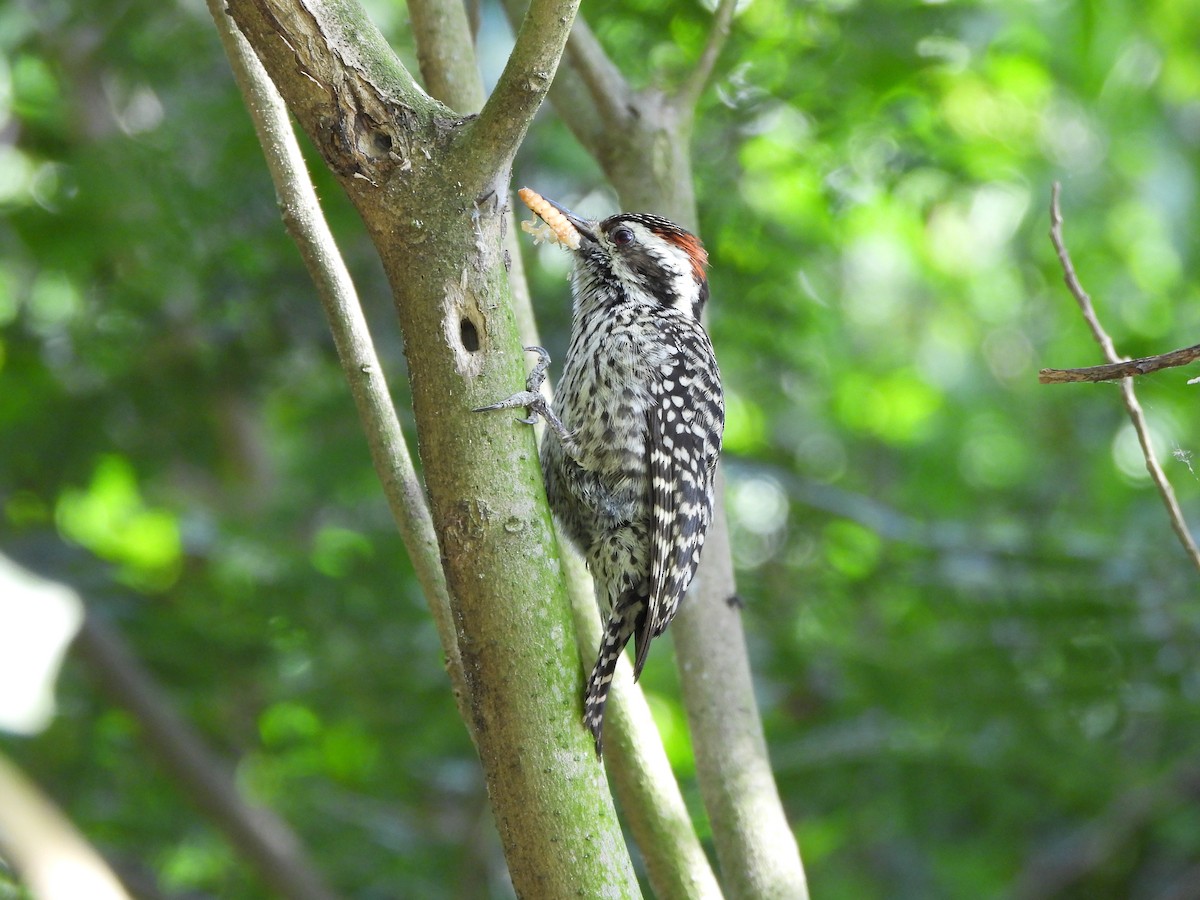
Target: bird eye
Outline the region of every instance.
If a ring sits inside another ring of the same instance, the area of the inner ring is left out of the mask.
[[[622,226],[614,230],[610,237],[614,245],[619,246],[626,246],[634,240],[634,234],[630,228]]]

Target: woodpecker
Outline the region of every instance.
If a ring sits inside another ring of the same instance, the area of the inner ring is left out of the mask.
[[[553,238],[574,252],[572,330],[553,409],[538,391],[550,358],[542,348],[528,348],[541,356],[524,391],[481,410],[527,407],[531,424],[542,414],[550,425],[541,444],[540,457],[549,503],[563,530],[585,557],[595,582],[598,601],[609,617],[584,698],[584,721],[601,756],[604,709],[618,658],[632,636],[635,642],[634,677],[639,678],[652,640],[662,634],[676,613],[696,571],[712,512],[715,471],[723,435],[724,405],[719,370],[701,315],[709,296],[706,253],[697,237],[669,220],[652,214],[621,213],[599,221],[589,221],[525,188],[521,198],[554,229]]]

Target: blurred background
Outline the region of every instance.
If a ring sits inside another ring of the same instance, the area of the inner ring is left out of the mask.
[[[1038,368],[1101,363],[1047,240],[1050,184],[1062,181],[1066,243],[1121,353],[1151,355],[1200,341],[1196,178],[1200,172],[1200,2],[792,2],[751,0],[738,17],[694,136],[701,231],[711,254],[711,329],[728,392],[728,502],[752,662],[780,786],[817,898],[1200,897],[1200,613],[1194,572],[1171,532],[1113,385],[1037,385]],[[434,629],[378,486],[313,290],[280,223],[273,190],[206,8],[199,0],[12,0],[0,7],[0,551],[80,589],[92,612],[120,629],[184,715],[236,766],[240,787],[287,818],[333,884],[352,898],[510,896],[473,751],[450,694]],[[36,779],[110,859],[160,896],[254,898],[266,890],[145,753],[131,717],[109,705],[78,661],[60,679],[58,717],[37,737],[0,736],[0,747]],[[583,9],[606,49],[635,84],[674,83],[699,55],[711,16],[702,4],[623,0]],[[1191,370],[1168,370],[1137,381],[1164,465],[1193,521],[1200,521],[1199,432]],[[519,157],[514,179],[590,215],[616,211],[599,170],[546,108]],[[351,208],[317,165],[320,193],[356,277],[401,409],[408,403],[402,351],[382,274]],[[642,679],[691,806],[702,819],[672,658],[664,644]],[[560,360],[570,319],[565,253],[523,242],[545,343]],[[494,80],[512,39],[498,6],[479,7],[485,78]],[[371,0],[371,14],[415,71],[404,6]]]

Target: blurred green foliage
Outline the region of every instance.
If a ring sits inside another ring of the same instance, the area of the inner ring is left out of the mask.
[[[712,330],[729,392],[729,505],[745,616],[772,753],[817,897],[848,898],[1043,896],[1156,898],[1187,885],[1200,855],[1194,761],[1200,748],[1200,615],[1195,582],[1152,491],[1114,386],[1037,386],[1037,368],[1100,362],[1047,242],[1049,184],[1061,180],[1067,239],[1080,274],[1123,353],[1143,356],[1200,341],[1197,181],[1200,152],[1200,2],[751,2],[742,11],[694,135],[701,227],[712,257]],[[80,585],[98,613],[118,624],[188,717],[238,766],[242,788],[289,819],[331,880],[350,896],[505,896],[508,889],[475,761],[443,675],[437,639],[377,485],[312,289],[283,231],[259,152],[204,6],[192,2],[20,0],[0,7],[0,546],[32,567]],[[61,685],[62,714],[43,736],[2,742],[113,860],[166,890],[254,898],[263,891],[232,851],[143,756],[134,724],[72,667]],[[626,0],[584,10],[604,44],[635,84],[672,83],[684,76],[706,39],[705,7]],[[559,121],[543,114],[518,161],[516,179],[588,213],[612,212],[612,193]],[[1138,381],[1164,463],[1192,520],[1200,519],[1197,416],[1184,371],[1166,371]],[[343,196],[313,167],[404,407],[403,358],[377,262]],[[700,810],[672,666],[665,651],[652,658],[644,682],[693,809]],[[561,251],[526,248],[547,345],[561,357],[570,317]],[[484,3],[479,49],[493,79],[510,39],[497,9]],[[371,13],[412,63],[404,10],[374,2]]]

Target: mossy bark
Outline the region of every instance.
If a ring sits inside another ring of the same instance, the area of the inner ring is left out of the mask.
[[[461,117],[422,92],[354,1],[230,0],[229,9],[295,115],[356,206],[380,254],[395,300],[407,357],[421,461],[456,627],[470,721],[514,886],[521,897],[638,896],[638,888],[600,765],[579,720],[582,673],[554,535],[543,491],[532,430],[516,421],[518,413],[473,414],[471,410],[522,389],[525,369],[510,303],[503,243],[510,153],[519,137],[500,107],[487,106],[479,117]],[[524,48],[533,75],[509,79],[503,95],[526,110],[544,95],[553,72],[545,47]]]

